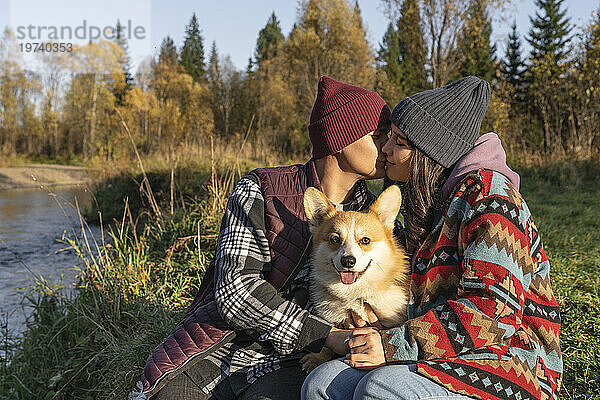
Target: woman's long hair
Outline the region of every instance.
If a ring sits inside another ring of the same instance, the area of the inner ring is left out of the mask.
[[[410,174],[407,182],[399,185],[403,191],[404,215],[405,229],[408,253],[412,254],[418,250],[433,227],[435,215],[443,206],[441,202],[441,189],[452,169],[444,167],[415,147],[411,145],[414,149],[410,165]]]

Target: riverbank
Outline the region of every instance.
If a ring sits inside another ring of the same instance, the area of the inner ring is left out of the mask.
[[[9,167],[0,167],[0,190],[9,189],[48,186],[71,186],[88,184],[90,179],[88,174],[89,170],[87,167],[63,165],[39,164],[28,164],[23,166]]]

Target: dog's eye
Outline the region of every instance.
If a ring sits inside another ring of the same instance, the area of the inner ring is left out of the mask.
[[[361,238],[359,242],[361,243],[359,244],[365,245],[369,245],[371,241],[370,238],[366,237],[362,237],[364,238]]]
[[[340,243],[340,239],[339,235],[335,234],[332,234],[329,240],[331,244],[338,244]]]

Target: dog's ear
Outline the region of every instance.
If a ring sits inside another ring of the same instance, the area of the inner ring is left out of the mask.
[[[309,224],[311,228],[316,228],[325,220],[333,216],[336,212],[336,211],[329,199],[319,190],[313,187],[308,187],[304,195],[304,208]]]
[[[401,207],[402,197],[400,189],[396,185],[392,185],[382,192],[375,202],[369,209],[376,214],[385,227],[392,229],[394,228],[395,220]]]

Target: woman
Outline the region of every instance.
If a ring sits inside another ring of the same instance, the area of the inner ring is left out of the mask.
[[[478,138],[481,123],[489,101],[490,91],[488,83],[475,77],[467,77],[441,88],[419,93],[405,99],[397,105],[391,115],[392,133],[383,150],[387,156],[386,173],[389,178],[404,183],[407,249],[411,257],[411,302],[409,306],[409,319],[403,326],[380,330],[372,327],[357,328],[349,338],[347,360],[334,360],[320,366],[307,377],[302,389],[303,399],[451,399],[470,398],[493,399],[552,399],[558,394],[562,372],[562,360],[558,341],[560,324],[559,310],[550,285],[548,260],[528,207],[518,191],[520,177],[508,168],[504,151],[498,137],[491,132]]]

